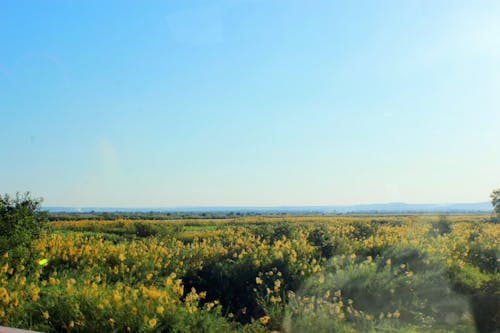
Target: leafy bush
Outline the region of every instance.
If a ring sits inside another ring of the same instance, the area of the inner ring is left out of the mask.
[[[354,238],[361,239],[365,239],[376,234],[379,225],[380,224],[376,223],[371,222],[373,221],[367,222],[366,222],[357,221],[350,224],[354,227],[354,230],[352,234]]]
[[[254,229],[255,234],[260,236],[264,239],[266,239],[272,242],[280,240],[284,237],[289,239],[293,237],[297,232],[297,228],[295,224],[288,222],[282,221],[278,223],[268,223],[257,225]]]
[[[360,332],[391,331],[396,330],[401,331],[412,326],[418,332],[431,332],[436,329],[445,332],[469,332],[474,324],[471,319],[463,319],[471,316],[466,298],[452,292],[444,269],[431,261],[417,249],[401,248],[388,251],[385,255],[375,259],[369,257],[361,262],[355,255],[334,257],[329,265],[325,265],[323,271],[309,280],[304,287],[297,295],[298,302],[290,302],[288,324],[294,331],[307,327],[308,331],[327,332],[330,324],[330,331],[349,332],[353,331]],[[313,307],[307,302],[313,302]]]
[[[152,224],[142,223],[135,223],[135,227],[136,235],[139,237],[147,237],[155,235],[159,232],[157,230]]]
[[[0,196],[0,253],[4,253],[8,252],[10,257],[14,260],[23,260],[28,258],[31,253],[31,244],[33,240],[39,238],[47,222],[47,214],[40,210],[42,199],[32,198],[29,192],[22,195],[18,193],[13,197],[7,194]]]
[[[334,255],[338,255],[348,253],[350,247],[347,240],[338,236],[334,234],[329,231],[327,225],[321,225],[311,230],[308,236],[308,241],[314,246],[318,247],[321,253],[321,256],[325,258],[329,258]]]
[[[430,232],[431,237],[432,236],[440,236],[451,233],[452,229],[451,224],[446,217],[447,216],[440,216],[439,220],[436,222],[432,223],[432,228]]]

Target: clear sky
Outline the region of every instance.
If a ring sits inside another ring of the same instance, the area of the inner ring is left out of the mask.
[[[45,198],[45,205],[127,207],[222,205],[319,205],[394,202],[431,203],[488,201],[491,190],[500,186],[500,1],[270,1],[62,1],[0,1],[0,194],[26,190]]]

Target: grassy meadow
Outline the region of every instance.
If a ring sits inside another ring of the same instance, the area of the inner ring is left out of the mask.
[[[288,216],[260,216],[150,220],[133,219],[52,221],[45,232],[33,242],[30,254],[14,260],[7,252],[0,260],[0,325],[50,332],[411,332],[497,332],[500,325],[500,276],[499,272],[500,224],[494,224],[487,215],[466,215],[434,216],[430,215]]]

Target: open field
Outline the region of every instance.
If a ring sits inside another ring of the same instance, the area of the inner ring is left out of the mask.
[[[15,262],[6,255],[0,259],[0,324],[49,332],[146,332],[150,331],[183,332],[493,332],[500,327],[500,283],[499,268],[500,246],[500,224],[493,224],[488,215],[453,215],[444,217],[428,215],[354,216],[253,216],[236,218],[159,220],[57,221],[49,223],[49,231],[36,241],[30,258]]]

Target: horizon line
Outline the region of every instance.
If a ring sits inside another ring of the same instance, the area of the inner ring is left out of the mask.
[[[460,202],[440,202],[436,203],[428,202],[408,202],[398,201],[396,202],[381,202],[367,203],[345,204],[329,204],[307,205],[309,204],[301,205],[291,205],[287,204],[279,205],[181,205],[171,206],[167,205],[163,206],[120,206],[110,205],[111,206],[102,205],[42,205],[42,208],[96,208],[101,209],[105,208],[120,209],[164,209],[187,208],[309,208],[347,207],[360,206],[389,205],[431,205],[436,206],[459,205],[470,205],[487,204],[491,205],[490,201]]]

